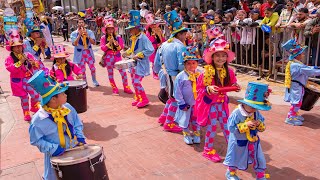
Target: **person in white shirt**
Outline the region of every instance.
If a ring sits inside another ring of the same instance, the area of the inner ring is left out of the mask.
[[[144,2],[143,2],[139,5],[141,9],[140,12],[140,16],[144,18],[148,11],[147,8],[146,10],[147,4]]]

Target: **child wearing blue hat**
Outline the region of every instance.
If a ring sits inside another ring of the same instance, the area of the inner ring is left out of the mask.
[[[184,61],[184,65],[185,69],[177,75],[174,84],[174,95],[176,102],[177,100],[178,107],[177,111],[175,115],[175,121],[183,130],[184,142],[189,145],[195,143],[200,144],[200,127],[196,121],[196,116],[193,114],[194,110],[195,100],[197,97],[196,84],[198,76],[199,78],[200,73],[197,69],[198,62],[199,58],[198,59],[195,52],[199,50],[195,47],[189,47],[183,54]],[[189,129],[191,126],[194,136],[192,137]]]
[[[130,69],[131,74],[132,82],[135,92],[135,99],[133,103],[132,101],[132,106],[135,106],[139,108],[143,108],[149,104],[149,101],[147,97],[144,89],[141,84],[143,77],[150,75],[150,67],[149,56],[151,56],[154,51],[154,48],[151,42],[146,35],[142,32],[143,28],[140,24],[140,12],[136,10],[132,10],[129,12],[130,18],[129,26],[125,29],[130,30],[131,37],[130,38],[131,42],[131,46],[123,55],[123,57],[127,57],[132,56],[132,59],[136,60],[136,66]]]
[[[53,180],[57,179],[54,171],[51,166],[50,159],[53,156],[58,156],[64,153],[65,149],[70,149],[78,145],[86,144],[83,132],[83,125],[75,109],[70,104],[66,103],[67,97],[65,93],[69,86],[65,83],[61,84],[56,82],[48,76],[47,77],[43,71],[39,71],[31,77],[28,82],[42,97],[41,105],[43,105],[33,117],[29,128],[30,140],[31,144],[37,147],[45,155],[44,160],[44,173],[43,178],[46,180]]]
[[[227,153],[223,164],[228,166],[226,174],[226,180],[240,180],[236,174],[236,170],[246,170],[249,164],[253,164],[253,167],[255,171],[257,180],[265,180],[269,175],[265,173],[266,166],[266,162],[261,146],[259,137],[257,132],[263,132],[265,129],[264,118],[258,110],[268,111],[271,109],[271,105],[267,99],[271,91],[266,84],[259,83],[253,82],[249,82],[247,88],[244,100],[239,100],[240,104],[231,114],[228,119],[228,130],[230,131],[228,145]]]
[[[316,66],[309,66],[305,65],[301,62],[304,56],[304,52],[308,46],[302,46],[298,44],[295,39],[291,39],[281,46],[285,49],[285,50],[289,52],[288,64],[286,65],[285,74],[285,82],[284,84],[286,88],[285,93],[284,101],[291,103],[291,107],[287,116],[285,120],[285,123],[296,126],[299,126],[303,124],[304,118],[297,113],[301,107],[303,98],[305,92],[304,88],[307,84],[308,77],[316,76],[320,76],[320,69]]]

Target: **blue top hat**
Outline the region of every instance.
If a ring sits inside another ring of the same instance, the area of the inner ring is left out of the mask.
[[[68,89],[68,84],[66,83],[58,83],[51,78],[50,76],[46,76],[44,72],[44,71],[41,70],[36,73],[29,79],[27,83],[31,85],[42,97],[41,106],[42,104],[42,106],[47,104],[53,96],[64,92]]]
[[[271,104],[265,99],[267,98],[265,94],[268,93],[268,86],[269,85],[255,82],[249,82],[246,90],[245,97],[243,100],[238,100],[238,101],[251,107],[256,109],[261,110],[267,111],[271,109]]]
[[[169,28],[172,32],[171,31],[171,36],[168,38],[171,38],[175,36],[178,32],[184,31],[188,31],[190,29],[185,27],[182,24],[182,22],[177,13],[175,10],[172,11],[165,14],[164,15],[164,19],[167,23],[169,27]]]
[[[193,60],[197,61],[201,60],[197,57],[198,48],[195,46],[189,46],[185,49],[187,50],[183,52],[182,55],[184,59],[184,63],[185,62],[189,60]]]
[[[261,30],[267,33],[270,33],[271,31],[271,27],[267,25],[263,24],[262,26],[261,24]]]
[[[291,39],[286,42],[287,43],[282,44],[282,48],[283,48],[290,53],[290,55],[288,59],[291,60],[292,60],[299,55],[304,52],[307,47],[308,46],[302,46],[298,44],[297,45],[296,39]]]
[[[136,27],[140,27],[140,19],[141,21],[140,11],[136,10],[130,10],[129,12],[130,18],[129,25],[126,29],[125,27],[126,31],[127,29],[131,29]]]

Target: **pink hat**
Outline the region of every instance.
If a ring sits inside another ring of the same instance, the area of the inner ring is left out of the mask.
[[[55,58],[65,58],[70,56],[71,55],[67,52],[66,51],[64,46],[60,44],[61,45],[56,45],[52,46],[52,57]]]
[[[228,63],[232,62],[235,58],[235,53],[230,50],[229,47],[230,47],[228,42],[222,39],[218,39],[213,42],[212,41],[212,45],[204,51],[203,59],[207,64],[211,64],[212,62],[212,56],[214,53],[221,52],[226,52],[228,56],[227,61]]]
[[[6,50],[11,51],[11,47],[15,46],[24,45],[23,43],[23,39],[18,30],[17,29],[13,29],[9,31],[8,35],[9,39],[6,44]]]
[[[110,28],[115,28],[114,23],[114,19],[112,18],[107,18],[109,19],[104,19],[104,27],[102,27],[102,31],[105,35],[106,33],[106,28],[112,27]]]
[[[207,35],[210,40],[217,38],[221,38],[223,35],[221,31],[220,32],[219,28],[215,27],[211,27],[213,28],[209,29],[206,31]]]

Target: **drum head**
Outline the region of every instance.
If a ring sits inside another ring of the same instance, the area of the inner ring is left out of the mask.
[[[64,81],[69,83],[69,87],[74,87],[85,86],[86,84],[86,82],[82,80],[76,80],[72,81]]]
[[[83,149],[77,149],[68,151],[63,154],[63,155],[51,158],[51,162],[52,164],[56,164],[60,166],[63,166],[77,164],[88,161],[90,159],[92,159],[96,157],[100,154],[102,154],[102,147],[97,145],[88,145],[87,148]]]

